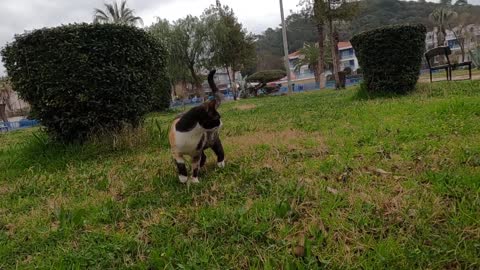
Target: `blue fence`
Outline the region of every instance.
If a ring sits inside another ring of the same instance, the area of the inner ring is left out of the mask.
[[[171,103],[171,108],[174,108],[184,106],[188,106],[200,104],[203,102],[202,98],[198,98],[194,97],[195,98],[189,99],[178,100]],[[293,92],[303,92],[307,91],[320,90],[320,87],[318,83],[312,82],[313,83],[298,84],[294,84]],[[361,83],[362,79],[361,77],[352,77],[346,79],[346,87]],[[279,95],[288,92],[288,89],[286,85],[283,85],[278,92],[274,93],[274,95]],[[335,89],[335,81],[326,81],[326,89]],[[229,92],[223,96],[227,100],[233,100],[233,93]],[[260,92],[261,94],[261,89]]]
[[[170,106],[172,108],[174,108],[184,106],[188,106],[200,104],[204,101],[203,100],[202,98],[193,97],[195,98],[178,100],[172,102]],[[233,100],[234,98],[232,93],[228,92],[228,93],[224,95],[224,99],[227,100]]]
[[[1,132],[6,131],[10,131],[15,130],[32,127],[39,125],[39,123],[37,120],[33,120],[23,119],[19,121],[5,122],[0,122],[0,130]]]
[[[320,90],[320,88],[319,83],[312,82],[314,83],[298,84],[293,84],[293,91],[296,92],[300,92],[316,90]],[[352,86],[361,83],[362,79],[361,77],[354,77],[350,78],[346,78],[346,86]],[[327,80],[325,89],[334,89],[335,87],[335,81],[328,81]],[[281,87],[279,92],[275,94],[280,94],[288,92],[288,88],[286,85]]]

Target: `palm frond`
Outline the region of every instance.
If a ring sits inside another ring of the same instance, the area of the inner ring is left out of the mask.
[[[115,1],[110,4],[104,3],[105,10],[94,8],[94,23],[113,23],[120,24],[135,25],[139,22],[143,26],[143,20],[139,17],[134,15],[134,10],[127,7],[127,0],[122,0],[120,5]]]
[[[118,4],[115,0],[114,5],[114,10],[115,14],[114,19],[115,17],[115,22],[120,22],[121,20],[121,15],[119,11]]]
[[[94,23],[103,23],[108,21],[109,19],[108,15],[102,10],[96,8],[95,10],[94,8]]]
[[[120,9],[122,12],[122,14],[124,14],[123,12],[131,9],[126,8],[126,4],[127,2],[126,0],[122,0],[121,4],[121,8]]]

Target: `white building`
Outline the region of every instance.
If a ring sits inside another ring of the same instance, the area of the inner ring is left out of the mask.
[[[19,97],[17,92],[13,91],[10,85],[7,81],[0,81],[0,104],[6,104],[5,108],[7,116],[10,117],[25,114],[30,108],[29,104],[24,101]]]
[[[338,45],[340,60],[340,68],[343,72],[348,66],[354,73],[359,67],[358,60],[355,54],[355,52],[350,42],[346,41],[347,42],[339,42]],[[305,65],[300,68],[299,71],[296,71],[295,68],[298,62],[305,57],[299,52],[301,51],[297,51],[289,55],[289,62],[290,70],[292,77],[292,79],[296,80],[300,80],[304,79],[313,78],[314,76],[313,72],[309,69],[308,65]],[[326,71],[326,74],[331,74],[331,71]]]
[[[462,27],[454,27],[452,32],[451,30],[446,30],[445,44],[438,44],[438,34],[439,36],[438,28],[434,28],[434,30],[427,33],[426,38],[426,49],[429,50],[441,46],[449,46],[452,52],[452,56],[448,56],[452,62],[462,62],[462,58],[460,44],[458,39],[463,39],[465,47],[465,61],[471,61],[471,57],[468,51],[477,47],[480,45],[480,25],[471,24],[462,28]]]

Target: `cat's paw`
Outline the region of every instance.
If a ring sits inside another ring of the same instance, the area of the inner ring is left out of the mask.
[[[184,184],[187,183],[188,179],[188,176],[179,175],[179,181]]]
[[[195,177],[191,179],[191,183],[196,184],[200,183],[199,179],[197,178],[199,177]]]
[[[218,162],[217,165],[219,168],[224,168],[225,166],[225,161],[221,161],[223,162]]]

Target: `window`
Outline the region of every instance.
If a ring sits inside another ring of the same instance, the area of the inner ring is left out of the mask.
[[[349,60],[349,64],[350,66],[354,66],[355,65],[355,61],[353,60]]]

